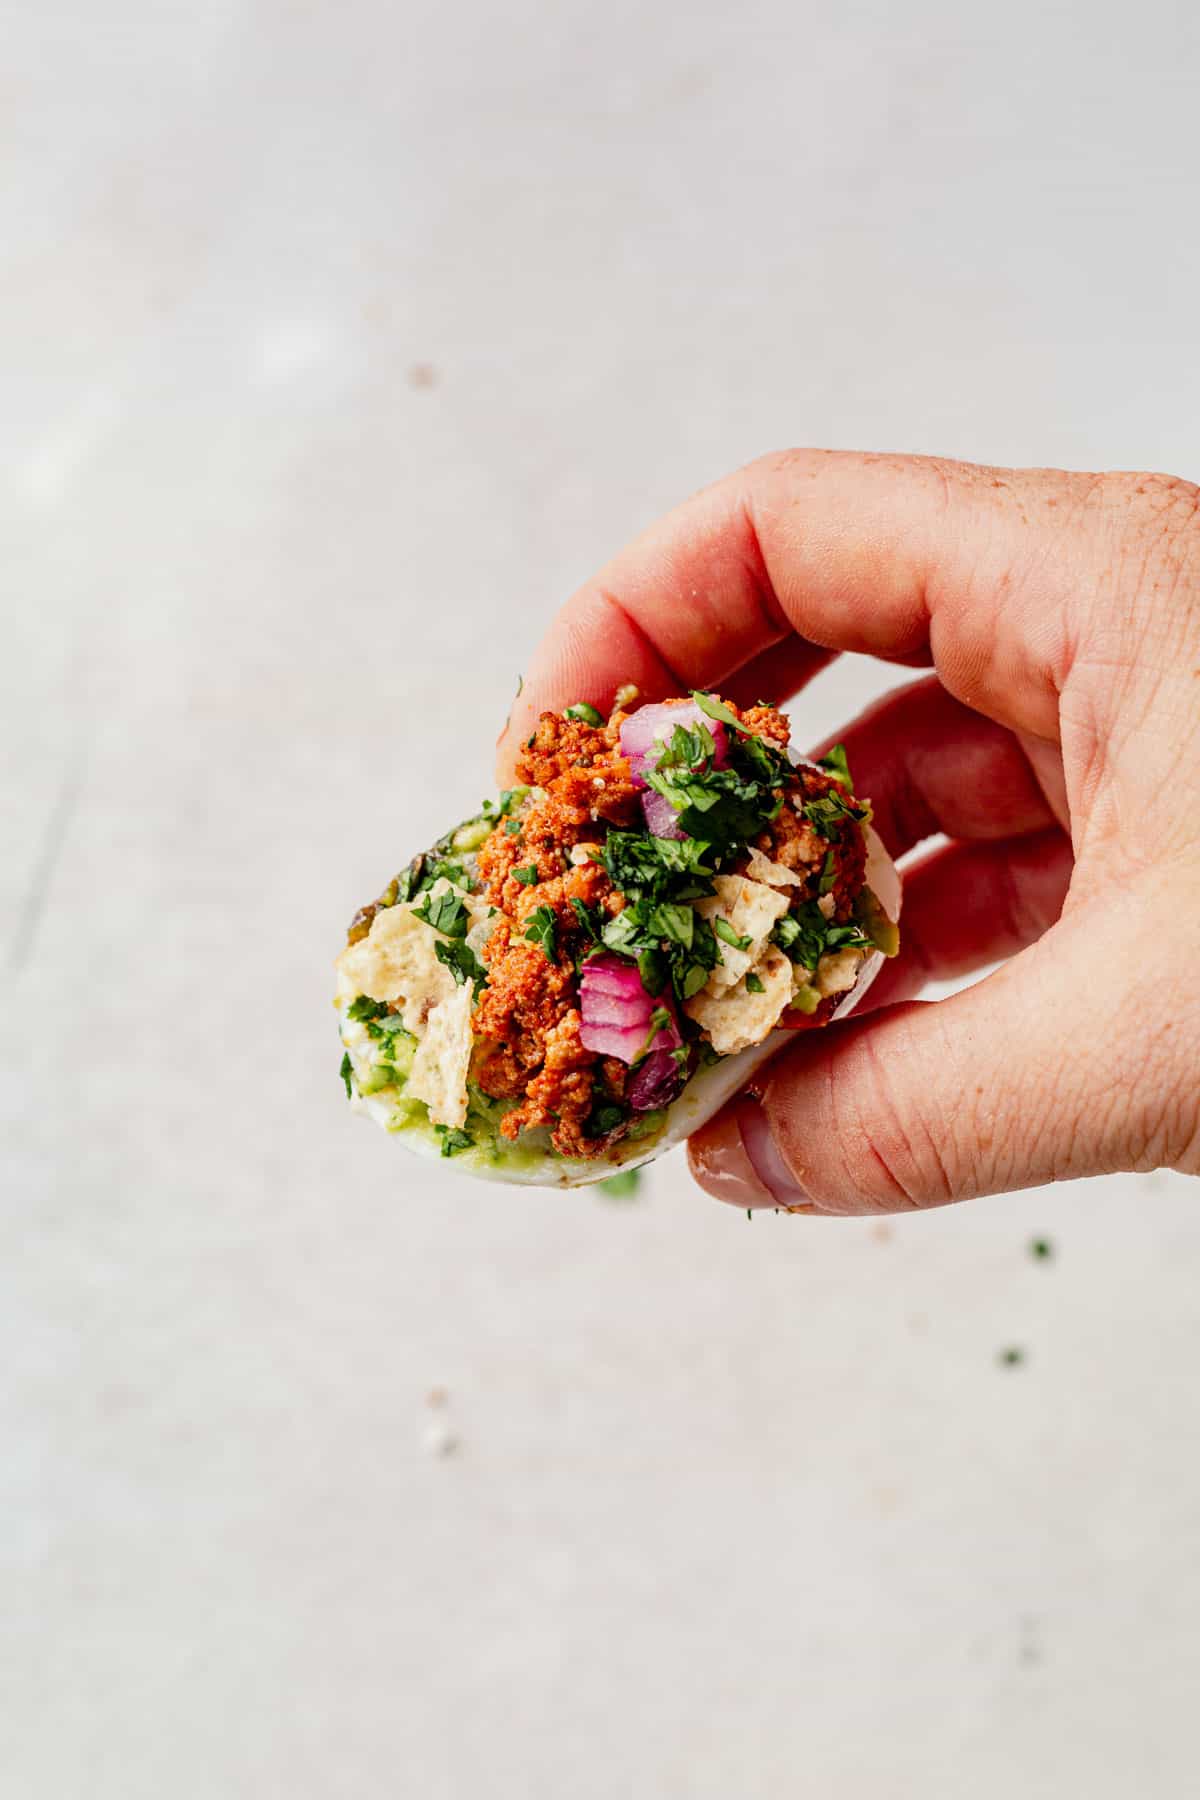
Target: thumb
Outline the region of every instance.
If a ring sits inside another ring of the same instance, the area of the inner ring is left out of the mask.
[[[1170,1161],[1177,1082],[1171,1033],[1147,1030],[1147,985],[1158,958],[1137,955],[1137,944],[1148,944],[1146,909],[1117,904],[1101,930],[1087,911],[1070,914],[1039,941],[981,983],[942,1001],[896,1005],[803,1038],[768,1066],[751,1095],[742,1095],[691,1139],[689,1154],[693,1173],[706,1191],[741,1207],[776,1206],[836,1214],[903,1211],[1065,1179]]]

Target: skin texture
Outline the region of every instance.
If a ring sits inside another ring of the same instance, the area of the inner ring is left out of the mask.
[[[541,710],[584,698],[606,711],[619,684],[635,681],[647,700],[711,684],[740,701],[793,695],[840,650],[935,671],[903,685],[839,733],[887,848],[898,858],[939,832],[950,840],[905,864],[904,951],[875,984],[868,1014],[803,1037],[690,1142],[693,1172],[710,1192],[739,1206],[774,1205],[829,1214],[900,1211],[1096,1173],[1167,1166],[1200,1174],[1200,488],[1166,475],[996,469],[931,459],[796,450],[766,457],[697,495],[630,546],[567,603],[539,648],[498,749],[502,780]],[[1002,959],[1009,960],[978,984],[936,1004],[914,999],[924,984]]]

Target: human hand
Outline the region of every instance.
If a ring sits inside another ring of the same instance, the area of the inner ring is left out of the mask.
[[[501,773],[542,709],[584,699],[607,709],[619,685],[634,681],[646,699],[712,685],[738,701],[791,696],[840,650],[937,671],[890,694],[842,732],[857,790],[873,800],[876,828],[895,857],[940,832],[952,841],[907,865],[901,955],[877,980],[867,1014],[802,1037],[690,1142],[691,1168],[707,1191],[734,1203],[837,1213],[902,1210],[1102,1172],[1167,1166],[1200,1174],[1200,488],[1166,476],[994,469],[938,460],[798,451],[767,457],[699,494],[635,542],[566,604],[539,649],[500,744]],[[986,980],[934,1004],[910,998],[926,983],[1009,957]]]

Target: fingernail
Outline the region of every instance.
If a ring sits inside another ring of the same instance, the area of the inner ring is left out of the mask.
[[[689,1145],[689,1159],[694,1176],[706,1192],[725,1203],[744,1209],[773,1207],[807,1211],[813,1211],[809,1197],[794,1178],[775,1145],[760,1103],[746,1094],[736,1099],[713,1121],[693,1137]]]

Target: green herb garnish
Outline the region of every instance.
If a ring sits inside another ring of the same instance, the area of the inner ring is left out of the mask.
[[[454,892],[445,892],[438,894],[430,893],[423,906],[414,909],[414,915],[443,935],[453,939],[465,938],[469,922],[467,911],[462,898]]]
[[[472,1146],[474,1141],[470,1134],[460,1129],[440,1125],[434,1128],[441,1139],[441,1156],[450,1157]]]
[[[853,790],[853,783],[844,745],[839,743],[832,747],[827,755],[819,759],[818,765],[848,790]]]
[[[565,708],[565,717],[580,721],[594,727],[601,727],[604,723],[604,719],[601,713],[593,706],[585,702],[578,702]]]
[[[727,945],[740,951],[746,951],[753,941],[750,935],[739,935],[724,917],[716,916],[713,921],[713,927],[718,938]]]
[[[353,1094],[352,1080],[353,1069],[349,1053],[344,1053],[340,1067],[340,1076],[344,1083],[347,1099],[352,1098]]]
[[[556,915],[550,907],[543,905],[534,909],[527,917],[524,940],[539,944],[548,961],[552,963],[556,961]]]
[[[388,1009],[386,1003],[373,1000],[367,996],[361,995],[350,1002],[345,1014],[349,1019],[361,1022],[377,1019],[387,1013]]]
[[[1053,1255],[1053,1245],[1048,1239],[1040,1238],[1035,1238],[1030,1242],[1029,1249],[1032,1258],[1039,1260],[1049,1260]]]
[[[474,981],[477,991],[488,985],[487,971],[471,948],[462,940],[438,941],[434,947],[436,958],[449,969],[457,985],[463,985],[469,980]]]
[[[515,878],[524,885],[529,886],[536,885],[540,878],[536,864],[520,868],[514,868],[512,872]]]
[[[755,972],[751,971],[746,974],[745,983],[746,991],[760,995],[765,992],[765,986],[760,977]]]

